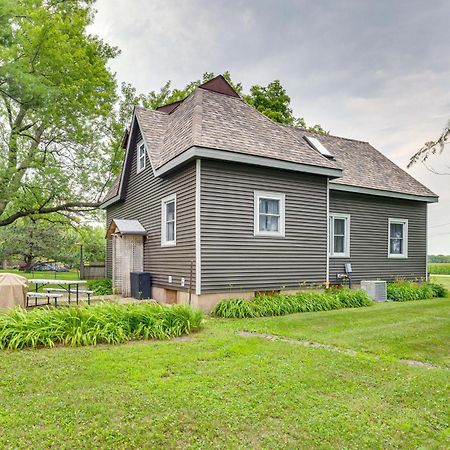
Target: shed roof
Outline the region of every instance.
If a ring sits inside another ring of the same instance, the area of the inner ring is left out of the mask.
[[[107,231],[106,238],[110,239],[112,235],[117,232],[123,235],[146,235],[147,233],[145,229],[139,221],[137,220],[113,219]]]

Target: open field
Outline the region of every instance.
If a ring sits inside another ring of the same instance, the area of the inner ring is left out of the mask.
[[[9,352],[0,352],[0,448],[200,448],[222,447],[238,448],[382,448],[391,447],[414,448],[446,448],[448,444],[448,388],[450,380],[448,347],[450,324],[450,299],[397,303],[390,303],[352,310],[306,313],[274,318],[231,320],[208,319],[201,333],[180,340],[136,342],[124,345]],[[327,349],[294,345],[297,338],[357,350],[353,355]],[[239,329],[288,336],[292,342],[237,335]],[[402,363],[399,357],[433,363],[435,368],[412,366]]]
[[[450,275],[450,263],[429,263],[428,266],[428,270],[430,274],[441,274]]]

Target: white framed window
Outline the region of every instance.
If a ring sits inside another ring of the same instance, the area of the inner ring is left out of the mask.
[[[138,173],[144,170],[146,166],[146,154],[145,145],[143,141],[141,141],[137,146],[137,173]]]
[[[285,237],[285,194],[259,191],[254,191],[254,235]]]
[[[329,252],[332,257],[350,257],[350,215],[344,214],[331,214],[329,218],[329,233],[330,237],[329,242],[330,251]]]
[[[162,199],[161,204],[162,213],[161,222],[161,246],[176,246],[176,194],[173,194]]]
[[[388,223],[388,258],[407,258],[408,250],[408,219],[403,219],[389,218]]]

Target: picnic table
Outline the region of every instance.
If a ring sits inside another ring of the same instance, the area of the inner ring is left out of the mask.
[[[71,293],[75,293],[76,299],[76,303],[79,304],[79,285],[86,284],[86,280],[70,280],[48,279],[29,279],[28,283],[35,285],[35,293],[42,287],[46,285],[57,285],[68,293],[68,302],[70,305],[71,299]]]

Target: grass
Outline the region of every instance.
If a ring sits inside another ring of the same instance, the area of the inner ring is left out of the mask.
[[[348,310],[340,310],[302,315],[289,315],[281,321],[276,318],[267,318],[242,322],[240,326],[242,330],[268,333],[303,340],[308,340],[390,358],[415,360],[450,367],[450,353],[447,348],[450,337],[450,299],[432,299],[419,305],[420,301],[384,303],[378,303],[370,308],[364,308]]]
[[[141,302],[124,305],[108,303],[101,303],[91,307],[79,307],[58,309],[54,308],[37,309],[29,311],[20,308],[14,309],[0,316],[0,349],[20,349],[26,347],[53,347],[59,344],[74,346],[91,345],[102,343],[115,344],[137,339],[165,339],[186,334],[199,328],[202,320],[202,313],[182,305],[177,305],[172,307],[149,302]]]
[[[342,289],[338,290],[329,290],[325,292],[300,292],[294,295],[285,295],[281,294],[270,296],[258,296],[250,300],[237,298],[235,299],[223,300],[216,305],[212,311],[212,316],[227,318],[235,318],[277,316],[302,312],[323,311],[344,308],[352,308],[365,306],[369,306],[373,303],[364,291],[360,290]]]
[[[450,275],[450,263],[429,263],[428,266],[428,270],[430,274],[441,274]]]
[[[282,317],[237,320],[209,319],[201,333],[176,341],[145,341],[113,346],[43,349],[36,351],[0,352],[0,448],[301,448],[446,448],[448,444],[448,390],[450,375],[449,369],[413,367],[400,363],[398,357],[430,361],[439,366],[448,366],[449,316],[449,299],[440,299],[427,302],[386,303],[364,308],[290,315]],[[256,330],[364,350],[355,357],[318,348],[296,346],[286,342],[238,336],[235,330]]]
[[[441,284],[446,289],[449,294],[450,292],[450,277],[444,276],[434,275],[430,275],[430,280],[431,282]]]
[[[0,273],[13,273],[24,277],[28,279],[33,278],[45,279],[68,280],[79,280],[79,275],[77,271],[61,272],[39,271],[29,273],[17,270],[0,270]]]

